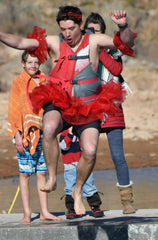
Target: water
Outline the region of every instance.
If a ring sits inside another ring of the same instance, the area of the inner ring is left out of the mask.
[[[129,169],[130,176],[130,180],[134,182],[133,186],[134,198],[134,204],[136,209],[153,209],[158,208],[158,167],[145,167],[143,168],[135,168]],[[116,186],[117,181],[115,169],[112,170],[104,170],[94,171],[94,182],[99,192],[101,192],[100,196],[102,201],[101,209],[106,210],[122,209],[119,192]],[[13,200],[19,184],[19,177],[11,177],[7,178],[0,178],[0,213],[6,213],[10,207]],[[57,190],[48,194],[48,204],[50,211],[54,212],[59,211],[65,211],[65,201],[59,199],[65,194],[64,189],[64,179],[63,174],[58,174],[57,179]],[[40,212],[39,201],[38,196],[36,188],[36,176],[34,175],[30,177],[30,202],[31,208],[33,212]],[[19,193],[13,208],[12,213],[19,213],[23,212],[23,210],[20,195]],[[87,210],[89,210],[86,199],[83,200]]]
[[[145,167],[143,168],[130,168],[129,171],[130,175],[130,179],[136,184],[138,183],[142,183],[146,184],[151,183],[157,184],[158,187],[158,167]],[[94,174],[95,182],[100,181],[117,181],[116,174],[115,170],[100,170],[98,171],[94,171]]]

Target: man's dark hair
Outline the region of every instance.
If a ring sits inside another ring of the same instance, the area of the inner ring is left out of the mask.
[[[104,20],[103,19],[100,14],[92,12],[87,18],[84,25],[84,30],[86,30],[89,23],[100,24],[101,28],[101,33],[105,33],[106,29],[106,25]]]
[[[82,21],[82,14],[81,10],[77,7],[71,6],[61,6],[59,9],[59,11],[57,15],[56,20],[59,25],[60,21],[65,20],[71,20],[80,25],[80,24]]]

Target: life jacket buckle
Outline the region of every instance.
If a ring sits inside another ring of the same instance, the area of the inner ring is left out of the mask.
[[[74,85],[73,84],[73,79],[70,79],[70,84]]]
[[[68,60],[77,60],[77,56],[73,55],[68,55]]]

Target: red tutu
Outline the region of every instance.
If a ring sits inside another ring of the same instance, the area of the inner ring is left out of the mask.
[[[37,26],[35,26],[33,32],[27,34],[27,38],[29,38],[36,39],[39,43],[39,45],[37,49],[33,51],[32,51],[38,58],[41,64],[43,64],[47,58],[47,44],[46,39],[44,35],[45,33],[45,29],[40,28]]]
[[[34,113],[38,113],[41,108],[48,102],[50,101],[57,107],[61,109],[62,116],[64,120],[73,125],[79,125],[88,123],[97,120],[104,121],[106,117],[110,116],[119,109],[119,107],[124,100],[126,96],[126,91],[122,89],[122,85],[118,82],[117,83],[112,80],[105,85],[101,85],[100,89],[97,94],[96,98],[93,101],[86,103],[82,101],[76,97],[71,97],[62,87],[62,83],[54,83],[53,81],[49,81],[47,84],[36,87],[30,95],[30,98],[32,105]]]

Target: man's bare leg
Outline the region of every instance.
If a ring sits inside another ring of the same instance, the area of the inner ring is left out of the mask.
[[[76,184],[72,194],[72,196],[74,199],[74,207],[76,214],[80,215],[85,214],[85,208],[82,199],[82,188],[84,184],[88,178],[92,171],[95,164],[96,156],[97,149],[99,136],[99,132],[97,129],[93,128],[86,128],[82,133],[80,138],[83,151],[82,155],[77,166],[77,173]]]
[[[57,169],[59,154],[59,146],[57,138],[57,134],[61,131],[62,127],[62,122],[61,115],[58,111],[54,110],[52,111],[50,111],[45,114],[43,120],[43,147],[44,155],[46,162],[48,170],[49,177],[47,183],[41,189],[41,191],[50,192],[54,190],[56,190],[57,185],[56,181]]]

